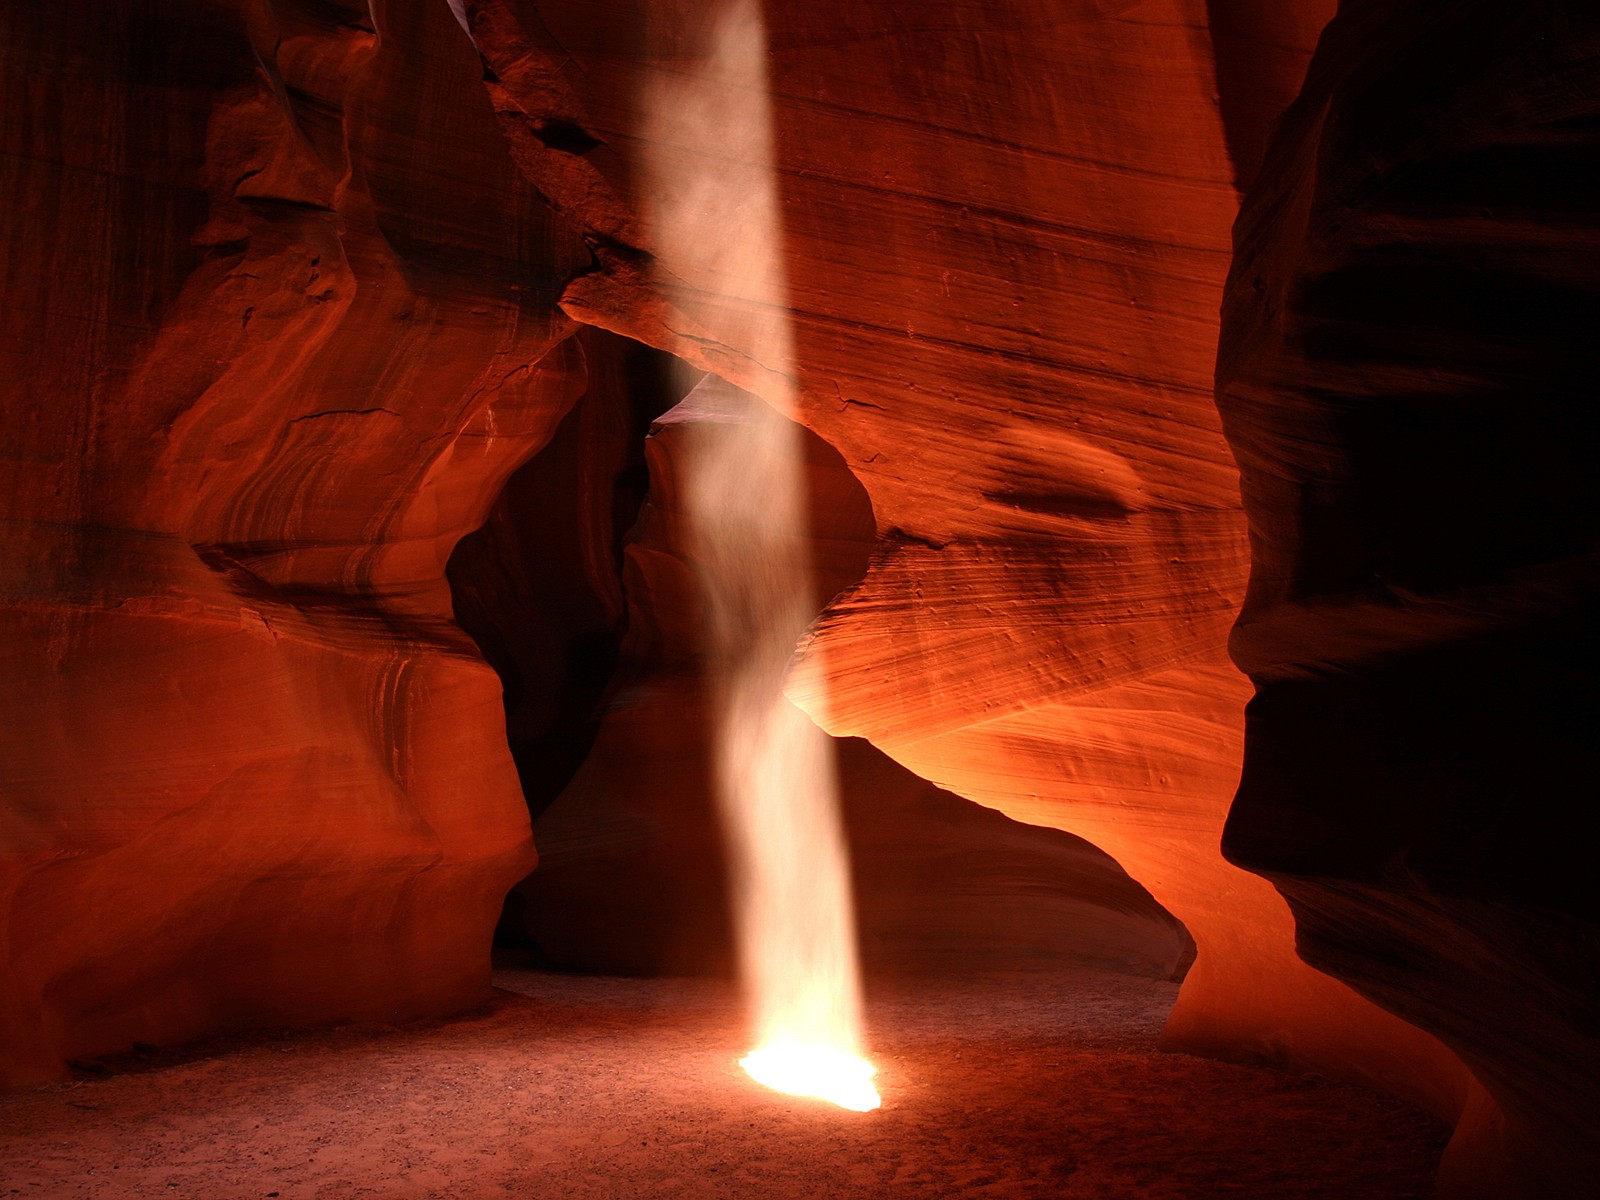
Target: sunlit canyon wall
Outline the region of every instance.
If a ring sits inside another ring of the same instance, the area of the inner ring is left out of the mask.
[[[1200,950],[1168,1029],[1169,1045],[1366,1078],[1466,1122],[1445,1166],[1455,1195],[1572,1195],[1594,1137],[1594,930],[1581,847],[1555,815],[1593,776],[1581,714],[1592,712],[1592,424],[1571,399],[1591,385],[1596,17],[1581,5],[1344,5],[1270,154],[1271,124],[1294,99],[1331,2],[770,4],[766,27],[800,422],[830,446],[871,504],[865,575],[830,602],[804,643],[790,695],[830,732],[864,738],[925,780],[1021,820],[1079,833],[1110,853],[1193,933]],[[8,8],[5,49],[6,517],[0,1010],[9,1080],[40,1077],[69,1057],[236,1026],[447,1010],[481,996],[498,900],[535,858],[500,724],[498,680],[451,622],[444,560],[587,388],[588,324],[646,343],[774,400],[786,387],[736,335],[739,301],[670,256],[652,231],[640,98],[701,55],[714,3],[191,2]],[[1219,324],[1242,185],[1239,256]]]
[[[580,335],[590,366],[590,386],[548,447],[510,479],[485,526],[460,543],[449,565],[458,618],[506,679],[510,742],[531,808],[541,863],[512,895],[497,939],[537,963],[565,970],[650,975],[732,973],[734,962],[727,859],[713,789],[714,720],[706,696],[714,682],[700,592],[710,564],[695,553],[682,488],[692,473],[694,444],[723,442],[763,402],[709,375],[679,400],[689,380],[634,344],[591,328]],[[1193,945],[1184,930],[1102,852],[1062,831],[1022,824],[936,788],[859,739],[845,739],[836,755],[864,965],[875,977],[1002,971],[1082,963],[1169,978],[1186,967]],[[811,614],[864,575],[875,538],[867,496],[835,450],[797,426],[790,473],[802,480],[811,511],[802,555],[812,566]],[[609,663],[604,687],[584,686],[589,662]],[[579,764],[552,753],[552,744],[588,746]],[[634,514],[620,556],[616,554],[618,510]],[[642,499],[627,480],[647,464],[650,487]],[[648,438],[629,412],[656,412]],[[804,618],[789,628],[791,642],[804,632]]]

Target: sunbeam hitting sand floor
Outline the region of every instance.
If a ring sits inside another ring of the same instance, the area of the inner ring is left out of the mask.
[[[0,1196],[316,1200],[613,1200],[617,1198],[985,1197],[1087,1200],[1206,1200],[1223,1195],[1278,1200],[1394,1200],[1430,1196],[1444,1127],[1399,1103],[1321,1081],[1154,1051],[1154,1042],[1176,990],[1171,984],[1106,973],[993,977],[868,989],[868,1026],[883,1067],[883,1108],[863,1115],[760,1089],[737,1068],[732,1051],[746,1035],[744,1015],[731,987],[702,981],[596,979],[501,971],[496,1002],[467,1020],[397,1029],[364,1027],[262,1041],[214,1043],[182,1058],[150,1051],[146,1061],[106,1064],[115,1073],[0,1099]]]
[[[732,904],[743,980],[755,1013],[757,1049],[740,1060],[753,1078],[781,1092],[822,1098],[857,1112],[878,1107],[873,1067],[861,1057],[859,981],[847,862],[831,743],[784,695],[784,683],[796,639],[814,614],[812,565],[806,555],[807,498],[796,452],[794,365],[767,75],[767,39],[759,5],[749,0],[719,0],[707,6],[697,33],[679,29],[670,47],[672,67],[643,91],[653,227],[662,248],[699,286],[664,277],[660,284],[680,309],[703,310],[706,284],[734,301],[697,314],[727,344],[745,346],[764,369],[766,404],[756,403],[718,439],[690,439],[687,487],[691,549],[702,582],[715,706],[716,782],[732,873]]]

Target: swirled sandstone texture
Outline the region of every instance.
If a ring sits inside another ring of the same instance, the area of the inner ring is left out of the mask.
[[[794,378],[769,364],[748,331],[771,321],[759,298],[666,247],[685,245],[683,229],[657,229],[662,162],[695,169],[694,145],[652,143],[649,97],[677,96],[709,67],[735,6],[616,0],[579,7],[531,0],[466,0],[463,9],[517,163],[586,234],[596,266],[564,291],[566,313],[666,349],[783,406],[835,446],[872,501],[878,534],[866,577],[828,607],[807,642],[789,694],[831,732],[863,736],[926,779],[1022,820],[1072,830],[1106,849],[1192,930],[1200,950],[1168,1029],[1170,1045],[1271,1058],[1374,1079],[1454,1116],[1468,1093],[1464,1070],[1443,1047],[1297,959],[1289,910],[1266,882],[1223,861],[1217,846],[1236,781],[1247,687],[1225,656],[1226,633],[1243,599],[1247,552],[1235,470],[1211,397],[1218,309],[1239,163],[1290,95],[1282,81],[1324,6],[1280,7],[1284,25],[1246,5],[1210,5],[1233,20],[1227,72],[1207,35],[1208,5],[1188,3],[769,5],[760,55],[767,74]],[[1278,85],[1248,75],[1251,45],[1270,45]],[[754,103],[748,92],[712,88],[712,110]],[[742,153],[732,137],[703,149],[707,161]]]
[[[1600,312],[1600,14],[1588,3],[1424,3],[1402,7],[1359,1],[1342,7],[1240,219],[1220,345],[1219,400],[1243,474],[1254,556],[1250,593],[1232,648],[1253,681],[1243,779],[1224,842],[1231,859],[1269,876],[1292,904],[1302,956],[1455,1048],[1495,1101],[1475,1117],[1477,1141],[1510,1163],[1510,1178],[1487,1182],[1485,1195],[1586,1197],[1600,1169],[1600,976],[1592,846],[1572,833],[1572,814],[1591,807],[1600,760],[1593,724],[1600,707],[1600,474],[1594,342]]]
[[[447,566],[455,617],[502,679],[507,739],[530,813],[536,818],[553,802],[588,758],[609,696],[617,687],[623,637],[649,641],[638,614],[628,613],[642,581],[624,579],[624,546],[650,485],[644,450],[651,422],[680,398],[688,384],[677,377],[677,359],[594,327],[582,327],[573,337],[584,359],[585,389],[547,444],[507,480],[484,525],[458,542]],[[680,618],[697,622],[693,609]]]
[[[433,1012],[472,1003],[487,990],[489,934],[504,891],[534,861],[527,817],[502,735],[498,681],[450,619],[442,565],[456,539],[480,523],[504,477],[547,437],[583,382],[553,296],[584,252],[511,166],[466,41],[442,5],[283,2],[113,2],[59,10],[8,4],[3,15],[4,388],[6,433],[0,452],[6,554],[0,562],[0,778],[0,1075],[14,1081],[59,1072],[63,1060],[230,1027]]]
[[[1254,161],[1329,5],[1233,0],[890,1],[769,6],[766,66],[798,417],[835,447],[869,496],[877,525],[869,571],[816,625],[792,694],[834,732],[863,734],[922,777],[1023,819],[1083,833],[1111,852],[1195,933],[1201,949],[1169,1028],[1170,1043],[1366,1075],[1453,1114],[1470,1100],[1478,1141],[1539,1159],[1499,1195],[1581,1176],[1594,988],[1572,946],[1592,943],[1581,848],[1556,815],[1580,774],[1593,668],[1588,554],[1590,427],[1571,399],[1593,374],[1579,349],[1592,322],[1593,16],[1577,7],[1351,3],[1274,165]],[[515,464],[543,442],[584,384],[574,319],[660,346],[774,400],[790,387],[738,334],[751,307],[656,246],[639,97],[696,71],[717,3],[94,0],[61,14],[35,3],[4,8],[4,497],[0,1008],[8,1079],[57,1069],[62,1057],[235,1025],[441,1009],[477,994],[497,898],[533,857],[499,727],[497,682],[449,622],[442,563]],[[1262,687],[1230,853],[1274,875],[1299,909],[1306,953],[1406,1019],[1388,1014],[1294,957],[1291,917],[1272,889],[1216,852],[1240,759],[1243,685],[1220,648],[1243,591],[1244,539],[1233,468],[1208,396],[1235,183],[1256,180],[1228,317],[1223,397],[1249,490],[1259,569],[1235,652]],[[1487,1096],[1420,1026],[1442,1034],[1498,1098]]]

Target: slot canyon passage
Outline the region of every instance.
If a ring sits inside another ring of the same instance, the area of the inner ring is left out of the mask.
[[[1590,0],[812,0],[20,0],[0,10],[5,392],[0,575],[0,1196],[211,1197],[836,1196],[1589,1198],[1600,1184],[1600,987],[1592,837],[1580,832],[1596,794],[1600,261],[1600,13]],[[706,459],[756,422],[784,430],[781,454],[747,472],[742,501],[776,513],[780,472],[808,517],[773,552],[808,569],[769,618],[788,649],[780,699],[834,754],[865,979],[864,1036],[884,1105],[860,1114],[762,1090],[738,1071],[752,1019],[732,976],[740,924],[715,796],[729,682],[706,599],[746,563],[707,552],[691,521]]]

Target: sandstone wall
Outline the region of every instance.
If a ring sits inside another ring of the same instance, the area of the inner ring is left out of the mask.
[[[501,731],[498,681],[450,620],[442,566],[456,538],[479,524],[506,474],[544,440],[583,384],[555,291],[584,253],[511,166],[477,74],[472,52],[444,6],[284,3],[150,3],[9,6],[4,15],[3,286],[5,427],[0,469],[6,551],[0,570],[0,781],[0,1068],[9,1082],[58,1072],[64,1059],[235,1027],[433,1012],[474,1002],[487,987],[487,939],[504,890],[533,863],[528,823]]]
[[[1583,6],[1346,2],[1282,135],[1270,138],[1330,6],[1234,0],[768,5],[764,62],[793,372],[743,338],[760,304],[660,242],[642,101],[702,66],[722,5],[681,0],[94,1],[66,20],[43,4],[4,11],[4,389],[0,867],[0,1022],[8,1081],[59,1071],[62,1058],[233,1026],[444,1010],[481,996],[498,897],[533,861],[526,814],[500,733],[497,680],[452,622],[444,561],[588,384],[584,323],[663,349],[784,406],[833,448],[871,501],[875,537],[864,577],[831,603],[805,642],[791,696],[832,732],[865,737],[922,778],[1021,820],[1087,835],[1193,930],[1200,949],[1168,1031],[1169,1044],[1365,1077],[1465,1120],[1447,1181],[1462,1194],[1578,1193],[1593,1170],[1593,892],[1568,813],[1592,791],[1593,389],[1596,20]],[[1220,390],[1231,450],[1211,397],[1238,184],[1250,189],[1221,331]]]
[[[553,803],[537,806],[534,826],[541,864],[515,891],[499,936],[529,949],[537,962],[564,970],[632,974],[731,973],[734,966],[727,865],[715,797],[710,696],[718,679],[705,642],[705,561],[697,557],[684,492],[694,465],[763,403],[709,375],[654,424],[644,446],[651,485],[610,575],[595,579],[593,609],[603,613],[613,589],[626,597],[625,633],[589,754]],[[1193,946],[1185,931],[1106,855],[1067,833],[1018,823],[932,786],[857,738],[834,743],[841,814],[849,851],[863,966],[869,974],[954,974],[1054,967],[1078,961],[1166,978],[1188,966]],[[787,468],[774,473],[801,485],[811,517],[807,539],[794,552],[813,567],[811,614],[864,575],[875,535],[865,493],[837,453],[815,435],[796,427]],[[593,544],[592,525],[553,526],[540,479],[567,477],[573,468],[559,440],[521,471],[498,505],[490,530],[498,561],[564,540],[574,548]],[[553,661],[538,631],[556,628],[531,569],[523,586],[489,596],[462,621],[484,643],[516,642],[511,680],[522,681]],[[588,429],[617,423],[593,409],[626,411],[627,396],[600,381],[572,414]],[[478,578],[488,546],[476,538],[463,541],[451,563],[451,578]],[[540,698],[507,691],[512,732],[539,722]],[[517,757],[536,787],[546,756],[534,742]],[[591,480],[601,513],[613,480],[603,471]],[[620,338],[585,336],[596,349]]]
[[[728,7],[619,0],[579,8],[524,0],[469,0],[464,11],[518,165],[586,234],[596,265],[563,292],[566,313],[663,348],[781,404],[791,382],[799,387],[797,418],[831,442],[869,494],[878,540],[864,580],[829,606],[806,644],[790,696],[833,733],[863,736],[924,778],[1024,821],[1071,830],[1107,850],[1193,931],[1200,951],[1167,1031],[1171,1046],[1284,1061],[1369,1077],[1453,1115],[1466,1098],[1466,1076],[1447,1051],[1296,958],[1290,912],[1266,881],[1226,864],[1217,847],[1237,778],[1247,686],[1226,658],[1226,634],[1242,600],[1248,558],[1235,468],[1211,399],[1217,315],[1236,200],[1205,5],[1197,3],[771,7],[765,32],[795,379],[778,379],[749,339],[760,303],[687,258],[662,259],[656,202],[641,190],[657,154],[645,101],[706,67]],[[1315,22],[1304,9],[1261,39],[1289,49]],[[1260,133],[1267,124],[1263,86],[1231,106]]]
[[[1473,1116],[1479,1146],[1510,1161],[1510,1178],[1491,1179],[1465,1149],[1447,1181],[1487,1195],[1584,1196],[1596,1177],[1600,1000],[1590,846],[1572,824],[1591,802],[1597,768],[1597,495],[1594,331],[1600,324],[1594,257],[1600,198],[1600,19],[1589,4],[1384,4],[1347,3],[1320,45],[1310,76],[1240,218],[1219,356],[1219,399],[1244,478],[1254,560],[1249,597],[1233,641],[1234,657],[1257,684],[1248,715],[1244,776],[1223,843],[1230,859],[1269,876],[1293,906],[1302,956],[1458,1050],[1494,1099]]]

